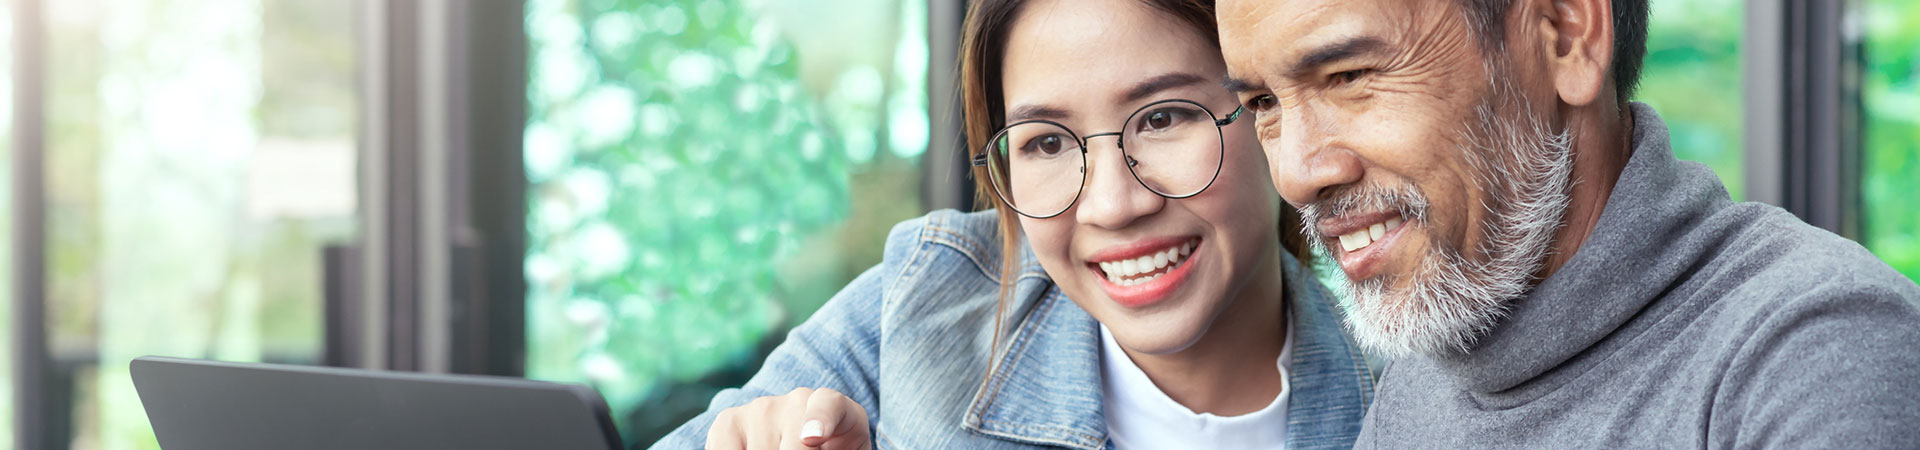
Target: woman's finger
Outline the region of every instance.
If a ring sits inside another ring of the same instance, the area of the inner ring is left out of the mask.
[[[748,413],[743,415],[741,429],[746,450],[776,450],[781,448],[782,434],[786,431],[781,423],[791,417],[793,408],[786,406],[793,401],[784,397],[762,397],[750,403]]]
[[[799,435],[801,431],[799,424],[807,402],[816,391],[806,387],[799,387],[782,396],[768,398],[774,400],[768,419],[763,425],[774,435],[774,440],[767,449],[792,450],[804,450],[805,447]]]
[[[831,389],[821,389],[813,392],[808,398],[799,433],[802,443],[808,447],[822,447],[831,442],[833,448],[864,448],[870,434],[864,408],[843,394]]]
[[[709,450],[744,450],[745,446],[737,420],[739,415],[737,408],[730,408],[720,412],[708,430],[705,448]]]

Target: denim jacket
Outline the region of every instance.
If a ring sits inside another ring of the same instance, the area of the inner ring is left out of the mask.
[[[1001,292],[998,220],[993,212],[938,211],[898,225],[889,233],[882,262],[859,276],[787,336],[747,385],[716,394],[707,411],[653,445],[655,449],[700,448],[717,413],[763,396],[782,395],[798,387],[833,388],[867,409],[875,449],[1110,449],[1102,407],[1101,346],[1097,321],[1060,292],[1027,251],[1002,323],[1002,352],[994,353],[995,316]],[[1351,448],[1372,395],[1375,378],[1354,342],[1343,331],[1332,295],[1292,258],[1282,258],[1295,329],[1287,420],[1288,449]]]

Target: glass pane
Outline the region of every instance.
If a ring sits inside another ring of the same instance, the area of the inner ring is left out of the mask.
[[[1649,104],[1659,113],[1669,129],[1674,151],[1679,158],[1700,162],[1711,168],[1722,180],[1735,201],[1743,199],[1742,142],[1743,101],[1739,52],[1744,2],[1740,0],[1664,0],[1651,2],[1648,47],[1641,85],[1635,100]]]
[[[1865,36],[1861,51],[1865,64],[1862,96],[1866,118],[1864,149],[1862,161],[1863,241],[1870,250],[1910,278],[1920,280],[1920,198],[1913,195],[1920,190],[1920,3],[1907,0],[1870,0],[1858,3],[1861,10],[1854,10],[1856,22],[1864,22]]]
[[[128,375],[128,360],[150,354],[244,361],[314,363],[322,356],[321,246],[353,238],[356,189],[352,2],[329,0],[63,0],[45,2],[48,37],[46,50],[49,342],[55,373],[48,400],[71,407],[72,416],[45,420],[70,422],[73,448],[158,448]]]
[[[527,7],[531,70],[525,164],[529,181],[528,372],[534,378],[588,382],[605,394],[629,442],[648,443],[704,408],[716,390],[740,384],[757,369],[767,350],[854,276],[878,261],[890,225],[919,214],[920,157],[928,147],[926,14],[924,2],[891,0],[784,2],[744,0],[531,0]]]

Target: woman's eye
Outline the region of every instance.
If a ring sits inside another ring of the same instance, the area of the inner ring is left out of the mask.
[[[1023,150],[1029,153],[1036,152],[1047,155],[1051,155],[1058,154],[1066,148],[1066,138],[1057,134],[1042,136],[1030,140],[1022,146]]]
[[[1336,85],[1342,85],[1354,82],[1371,73],[1373,69],[1355,69],[1332,74],[1329,78],[1332,83]]]
[[[1141,123],[1141,131],[1150,131],[1163,130],[1180,125],[1184,122],[1192,118],[1183,111],[1168,109],[1162,109],[1148,112]]]
[[[1173,119],[1170,114],[1163,111],[1156,111],[1149,114],[1144,123],[1147,129],[1163,129],[1171,125]]]

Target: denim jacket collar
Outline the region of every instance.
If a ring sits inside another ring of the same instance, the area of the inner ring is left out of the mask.
[[[1291,258],[1282,258],[1285,268],[1291,310],[1295,315],[1294,348],[1289,372],[1291,393],[1288,408],[1287,449],[1332,448],[1349,449],[1358,435],[1360,424],[1372,399],[1378,374],[1366,363],[1360,347],[1344,330],[1343,316],[1336,310],[1338,300],[1301,265]]]
[[[1011,334],[992,376],[983,383],[969,407],[961,425],[978,433],[1026,443],[1098,450],[1107,444],[1102,402],[1098,323],[1045,278],[1031,275],[1036,266],[1022,275],[1013,297],[1032,310]],[[1293,258],[1282,258],[1291,311],[1297,317],[1291,375],[1292,397],[1288,406],[1288,449],[1347,447],[1353,442],[1373,392],[1374,375],[1355,344],[1343,331],[1333,296]]]

